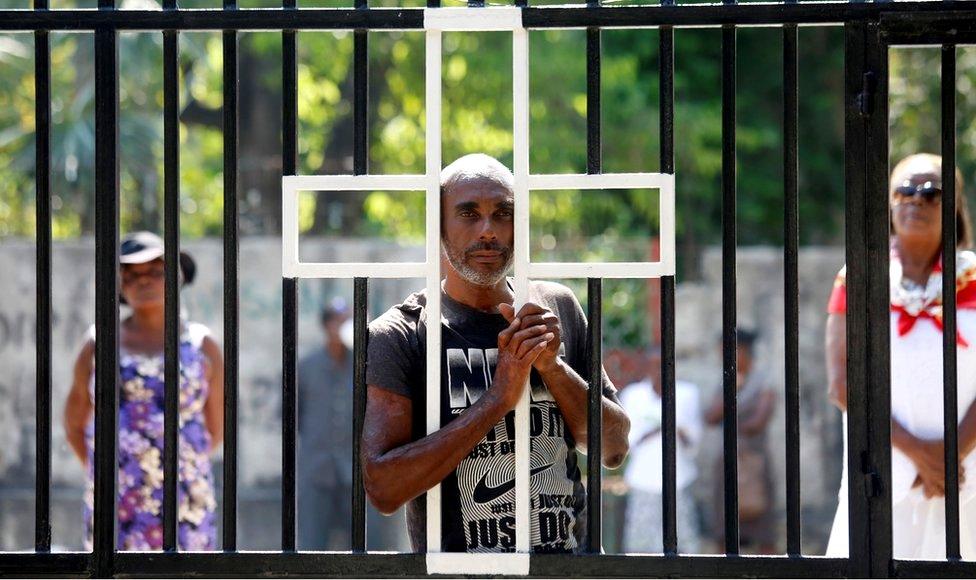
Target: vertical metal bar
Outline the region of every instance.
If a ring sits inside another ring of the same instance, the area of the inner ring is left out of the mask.
[[[737,479],[737,417],[736,394],[737,390],[736,341],[736,151],[735,143],[736,103],[735,97],[736,81],[736,29],[734,25],[723,25],[722,32],[722,229],[723,234],[722,249],[723,350],[724,432],[724,488],[725,548],[727,554],[739,554]]]
[[[891,490],[885,483],[891,472],[890,421],[889,251],[888,152],[887,51],[881,40],[878,24],[851,22],[846,25],[845,71],[845,178],[847,193],[847,252],[848,440],[850,576],[887,576],[891,574],[892,551]]]
[[[587,173],[593,174],[601,172],[602,149],[601,139],[601,31],[597,27],[586,28],[587,98]],[[590,2],[591,6],[599,3]]]
[[[366,407],[366,361],[368,333],[367,329],[368,315],[368,278],[356,277],[354,281],[354,353],[353,418],[353,505],[352,524],[353,538],[352,545],[355,552],[366,552],[366,502],[361,459],[361,443]]]
[[[50,498],[51,471],[52,389],[52,335],[51,324],[52,302],[52,279],[50,169],[51,98],[50,43],[48,31],[36,31],[34,35],[35,49],[35,123],[36,146],[35,155],[36,239],[36,414],[35,432],[36,444],[35,469],[35,551],[48,552],[51,547]],[[48,7],[48,0],[35,0],[33,8],[45,11]]]
[[[943,268],[942,285],[943,307],[943,367],[945,484],[945,514],[946,558],[950,560],[960,560],[959,513],[959,469],[957,375],[956,272],[955,259],[957,242],[956,221],[956,185],[955,181],[956,161],[955,133],[956,79],[956,47],[952,44],[942,45],[941,97],[942,135],[942,258]]]
[[[354,35],[354,52],[353,73],[354,95],[354,139],[353,172],[357,175],[367,174],[369,169],[369,141],[368,30],[355,30]],[[353,420],[354,440],[354,476],[352,496],[352,551],[357,552],[366,552],[366,516],[365,495],[361,471],[359,467],[359,449],[363,418],[365,414],[365,352],[364,347],[361,353],[357,350],[354,374],[354,416]],[[362,301],[362,305],[354,304],[356,330],[359,331],[359,315],[364,317],[362,323],[365,329],[365,317],[367,280],[357,278],[354,282],[354,299]],[[368,0],[356,0],[356,8],[365,9],[369,8]],[[358,359],[362,355],[362,362]]]
[[[866,479],[864,475],[868,457],[867,406],[866,386],[868,358],[867,278],[868,274],[865,229],[865,205],[867,144],[862,90],[867,84],[865,50],[866,27],[861,23],[852,22],[845,26],[845,179],[846,205],[845,225],[847,314],[846,319],[847,363],[847,454],[849,535],[849,577],[867,577],[870,571],[870,526]]]
[[[163,515],[163,550],[174,551],[178,549],[178,498],[179,394],[181,385],[179,352],[180,330],[179,314],[180,310],[179,293],[180,220],[179,105],[178,30],[163,31],[164,136],[164,206],[165,270],[164,436],[163,461],[164,474]],[[176,9],[176,0],[167,0],[165,9]]]
[[[296,538],[297,516],[297,473],[297,356],[298,328],[298,281],[294,278],[282,278],[282,365],[282,531],[282,551],[294,551],[297,546]],[[296,175],[298,163],[297,148],[297,40],[295,30],[282,30],[282,175]],[[283,7],[292,9],[297,8],[297,0],[283,0]]]
[[[118,62],[117,34],[114,29],[104,28],[95,30],[95,100],[96,178],[95,223],[96,291],[95,318],[96,328],[95,367],[95,468],[93,546],[93,575],[100,577],[111,576],[114,571],[115,535],[117,488],[117,428],[119,319],[119,200],[118,143]],[[114,7],[110,0],[100,0],[100,9],[110,10]]]
[[[238,33],[234,30],[223,30],[223,89],[224,201],[223,215],[224,239],[224,344],[225,374],[223,494],[223,551],[237,551],[237,494],[239,343],[239,274],[238,255],[239,251],[238,194]],[[224,0],[224,8],[234,11],[237,7],[237,0]]]
[[[587,351],[589,355],[589,386],[587,426],[587,518],[589,549],[593,553],[601,554],[602,546],[602,366],[602,278],[588,278],[588,310],[589,332],[587,338]]]
[[[601,442],[602,424],[602,344],[602,279],[591,277],[588,281],[588,312],[590,328],[588,339],[590,362],[587,451],[587,506],[588,548],[592,553],[602,552],[602,448]],[[599,27],[588,27],[586,32],[587,116],[587,174],[599,174],[602,170],[601,115],[601,32]],[[587,5],[591,7],[599,7],[599,0],[588,0]]]
[[[890,281],[889,277],[890,239],[889,235],[890,209],[888,197],[888,94],[887,47],[882,43],[879,23],[873,22],[867,25],[865,58],[866,68],[874,74],[875,88],[869,96],[866,137],[865,232],[869,273],[867,280],[867,327],[868,380],[864,383],[868,392],[868,477],[875,481],[870,487],[870,574],[875,577],[890,576],[893,552],[891,487],[884,484],[891,472],[890,335]]]
[[[800,453],[799,394],[799,337],[798,228],[798,85],[797,66],[797,24],[788,24],[783,27],[784,169],[784,297],[786,443],[787,554],[791,556],[801,556]]]
[[[294,551],[296,547],[296,472],[297,404],[297,362],[298,282],[296,278],[282,278],[282,285],[282,416],[282,551]]]
[[[368,135],[369,131],[368,118],[368,31],[363,29],[354,31],[354,65],[353,69],[354,97],[353,107],[354,113],[354,153],[353,158],[355,175],[368,174]],[[369,7],[365,0],[357,0],[356,7],[364,9]]]
[[[677,445],[676,432],[675,351],[675,276],[663,276],[660,281],[661,361],[663,446],[662,477],[663,551],[665,555],[673,556],[678,554],[677,521],[676,450]],[[662,26],[659,30],[659,78],[660,172],[674,174],[674,34],[672,26]],[[673,5],[673,0],[665,0],[664,5]]]

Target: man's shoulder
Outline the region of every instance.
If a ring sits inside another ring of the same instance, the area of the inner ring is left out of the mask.
[[[423,311],[426,306],[426,290],[420,290],[409,295],[400,303],[390,308],[381,315],[369,323],[370,338],[385,337],[400,339],[408,339],[418,335],[423,316]]]
[[[529,286],[531,296],[549,300],[553,300],[561,302],[578,302],[574,293],[569,287],[557,282],[541,280],[530,280]]]
[[[415,324],[420,320],[423,309],[426,307],[426,290],[420,290],[409,295],[402,302],[391,307],[380,316],[370,323],[370,330],[373,330],[374,326],[380,326],[394,324]]]

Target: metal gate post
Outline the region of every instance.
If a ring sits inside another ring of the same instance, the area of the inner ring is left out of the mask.
[[[888,138],[887,75],[887,50],[881,42],[877,23],[851,22],[845,26],[845,172],[846,204],[848,395],[848,472],[850,555],[850,576],[886,577],[890,575],[892,550],[890,476],[890,381],[888,261],[889,257],[889,224],[887,192]]]

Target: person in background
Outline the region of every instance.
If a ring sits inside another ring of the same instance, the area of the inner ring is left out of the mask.
[[[352,447],[353,387],[353,329],[349,306],[342,297],[334,297],[321,312],[320,319],[325,343],[303,357],[298,363],[298,474],[298,545],[300,550],[347,550],[351,548]],[[371,549],[398,549],[405,545],[402,515],[399,522],[387,520],[368,507],[368,542]]]
[[[620,402],[631,420],[630,443],[630,457],[626,465],[624,477],[629,489],[625,517],[623,545],[626,552],[633,553],[661,552],[663,548],[662,407],[661,357],[659,347],[650,350],[649,373],[644,380],[630,384],[621,391]],[[695,454],[703,429],[698,387],[688,382],[675,381],[676,442],[677,531],[681,553],[700,553],[700,538],[696,505],[690,488],[697,478],[698,472],[695,460]]]
[[[121,550],[161,550],[162,544],[164,385],[164,244],[160,237],[147,231],[126,235],[120,247],[121,299],[132,310],[119,327],[118,502],[117,547]],[[181,550],[217,550],[215,512],[216,504],[210,456],[223,438],[223,366],[221,350],[205,325],[181,320],[180,349],[178,484],[178,545]],[[72,385],[66,402],[64,420],[67,441],[87,471],[87,486],[84,498],[84,515],[87,529],[86,548],[91,550],[94,491],[94,437],[93,414],[96,384],[94,378],[95,335],[93,326],[75,362]],[[192,283],[196,266],[189,254],[180,253],[181,285]]]
[[[890,353],[892,542],[895,558],[938,560],[945,558],[945,497],[944,456],[942,290],[942,158],[931,154],[915,154],[900,161],[890,175],[889,194],[892,236],[890,240]],[[947,267],[955,268],[957,312],[957,394],[959,425],[959,537],[961,557],[970,560],[976,556],[976,453],[976,351],[976,253],[962,250],[971,244],[970,227],[961,174],[957,170],[955,180],[957,248]],[[846,267],[839,272],[828,305],[826,348],[830,400],[844,413],[844,460],[838,507],[826,552],[828,556],[848,557],[847,396]]]
[[[740,545],[760,554],[775,554],[776,544],[773,504],[773,491],[767,430],[775,409],[776,393],[766,385],[764,374],[755,369],[754,350],[757,334],[753,331],[740,328],[737,332],[736,355],[737,372],[736,385],[737,448],[739,521]],[[724,499],[723,486],[724,456],[719,454],[715,468],[717,489],[714,495],[718,543],[724,546]],[[724,417],[724,396],[720,389],[704,416],[708,424],[714,426],[722,424]]]

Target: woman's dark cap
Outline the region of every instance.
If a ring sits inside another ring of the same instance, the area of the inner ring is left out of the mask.
[[[122,239],[120,249],[120,264],[140,264],[149,262],[164,257],[165,247],[163,239],[159,236],[149,231],[139,231],[128,234]],[[183,284],[190,284],[195,277],[196,267],[195,261],[188,253],[180,251],[180,266],[183,276]]]

